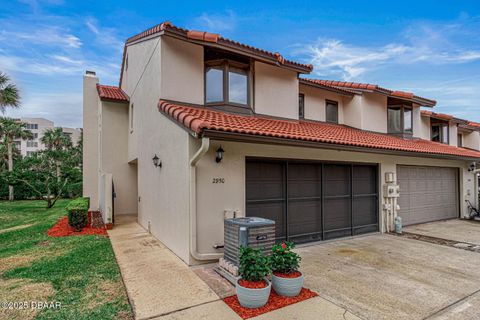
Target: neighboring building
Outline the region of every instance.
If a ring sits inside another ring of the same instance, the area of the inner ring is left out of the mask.
[[[92,71],[84,76],[84,195],[91,197],[91,210],[101,210],[106,220],[114,219],[114,214],[138,213],[138,222],[160,240],[189,265],[222,257],[223,218],[235,216],[259,216],[276,220],[276,238],[304,242],[317,241],[392,229],[394,216],[402,216],[405,225],[442,219],[463,217],[468,214],[465,199],[477,204],[475,173],[470,171],[480,159],[480,127],[449,122],[449,143],[433,142],[438,138],[437,117],[422,115],[421,107],[433,108],[435,101],[411,93],[386,89],[372,84],[307,79],[299,75],[311,73],[312,66],[287,60],[280,55],[233,41],[215,34],[178,28],[166,22],[126,40],[118,87],[101,85]],[[456,134],[462,134],[462,148],[456,146]],[[117,196],[112,203],[113,187]]]
[[[20,118],[19,120],[27,124],[27,129],[31,131],[33,135],[33,139],[24,140],[18,139],[14,140],[15,146],[20,152],[23,156],[27,156],[32,154],[38,151],[46,149],[41,140],[45,131],[51,129],[55,128],[54,122],[43,118]],[[70,136],[74,145],[76,145],[80,139],[81,135],[82,129],[78,128],[72,128],[62,127],[64,133]]]

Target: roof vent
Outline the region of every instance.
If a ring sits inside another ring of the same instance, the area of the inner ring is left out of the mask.
[[[96,74],[96,72],[94,71],[86,70],[85,74],[87,75],[91,75],[95,76]]]

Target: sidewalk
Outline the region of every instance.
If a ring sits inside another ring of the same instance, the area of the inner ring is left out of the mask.
[[[141,226],[136,223],[136,216],[116,216],[116,223],[114,229],[108,232],[135,315],[135,319],[140,320],[153,319],[157,320],[180,319],[241,319],[238,315],[226,305],[212,289],[195,274],[194,270],[190,268],[160,242],[144,230]],[[316,297],[311,299],[270,312],[253,319],[312,319],[335,320],[359,320],[359,318],[353,315],[346,310],[320,297]]]

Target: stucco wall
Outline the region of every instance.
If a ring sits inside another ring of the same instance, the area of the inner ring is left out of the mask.
[[[99,108],[100,102],[96,88],[96,84],[98,83],[98,78],[92,75],[85,75],[83,81],[83,166],[83,196],[90,197],[90,209],[95,210],[99,209],[98,187],[99,183],[98,177],[99,173],[99,133],[98,129],[99,123]]]
[[[255,95],[254,99],[255,103],[254,107],[256,113],[294,119],[298,119],[298,104],[299,82],[296,72],[291,71],[259,62],[255,62],[255,74],[254,87]]]
[[[361,129],[366,130],[384,133],[387,133],[387,97],[383,95],[371,93],[364,93],[362,96],[362,125]]]
[[[344,97],[333,92],[312,87],[303,85],[300,85],[300,93],[303,93],[305,97],[305,119],[320,121],[326,121],[326,100],[330,100],[338,102],[338,121],[340,125],[344,123],[343,98]]]
[[[177,101],[196,104],[204,104],[204,50],[202,46],[189,43],[176,39],[168,37],[163,37],[161,55],[162,59],[161,70],[162,74],[161,91],[162,98]]]
[[[138,80],[135,91],[128,92],[131,102],[135,107],[133,135],[129,138],[129,149],[133,148],[130,144],[136,144],[136,153],[134,159],[130,153],[129,160],[136,159],[138,180],[138,222],[167,246],[182,259],[188,263],[189,259],[188,228],[189,169],[188,164],[188,133],[159,112],[157,107],[159,99],[163,97],[161,84],[165,81],[170,81],[172,69],[167,67],[168,72],[163,72],[162,55],[161,57],[164,36],[157,45],[154,38],[149,46],[150,50],[144,50],[145,56],[137,58],[144,61],[152,54],[149,66]],[[190,55],[176,55],[176,61],[171,64],[189,64]],[[162,168],[154,167],[152,159],[156,153],[162,163]],[[167,54],[174,54],[166,50]]]
[[[362,101],[363,97],[360,95],[354,95],[351,99],[345,100],[343,106],[344,120],[344,124],[353,127],[358,128],[362,128],[362,119],[363,115],[362,110]]]
[[[102,109],[101,144],[102,145],[101,160],[101,172],[113,174],[112,175],[116,195],[115,202],[115,214],[128,214],[137,213],[137,183],[136,166],[128,163],[128,104],[124,104],[108,102],[102,102]]]
[[[224,210],[231,212],[236,209],[241,216],[245,215],[245,158],[249,156],[260,157],[283,158],[354,162],[379,163],[381,176],[381,184],[384,185],[384,172],[396,172],[397,164],[457,167],[461,168],[460,181],[460,204],[462,208],[462,214],[466,210],[463,199],[465,199],[468,189],[471,195],[467,198],[474,200],[473,175],[467,172],[468,162],[462,161],[434,159],[352,152],[307,148],[227,142],[221,142],[222,147],[225,151],[224,159],[219,165],[215,161],[215,151],[220,142],[211,142],[210,151],[199,161],[197,168],[197,211],[199,228],[198,239],[199,250],[203,253],[216,252],[211,246],[223,242],[223,226]],[[220,184],[212,183],[214,178],[224,178],[225,182]],[[380,209],[382,199],[380,194]]]
[[[449,145],[454,146],[458,146],[458,128],[456,123],[450,123],[449,126]]]
[[[478,150],[480,149],[480,132],[476,131],[474,131],[470,133],[464,133],[463,136],[464,142],[463,140],[463,145],[464,147]]]
[[[412,129],[413,137],[415,137],[420,138],[423,134],[423,130],[422,125],[423,125],[422,121],[421,110],[419,106],[414,104],[412,110]]]
[[[431,126],[430,117],[426,117],[422,116],[421,118],[420,137],[421,138],[426,140],[430,140],[431,138]]]

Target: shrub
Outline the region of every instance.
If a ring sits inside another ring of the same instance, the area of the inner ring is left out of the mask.
[[[271,268],[273,272],[278,272],[283,274],[287,274],[298,271],[299,265],[301,257],[291,250],[296,246],[291,242],[281,242],[283,243],[275,244],[272,248],[272,254],[269,258]]]
[[[68,214],[68,224],[72,227],[77,231],[81,231],[88,223],[89,198],[83,198],[78,198],[74,200],[70,201],[66,207]]]
[[[262,250],[249,247],[240,247],[240,260],[239,273],[242,279],[249,281],[263,281],[265,277],[271,273],[267,257],[264,256]]]

